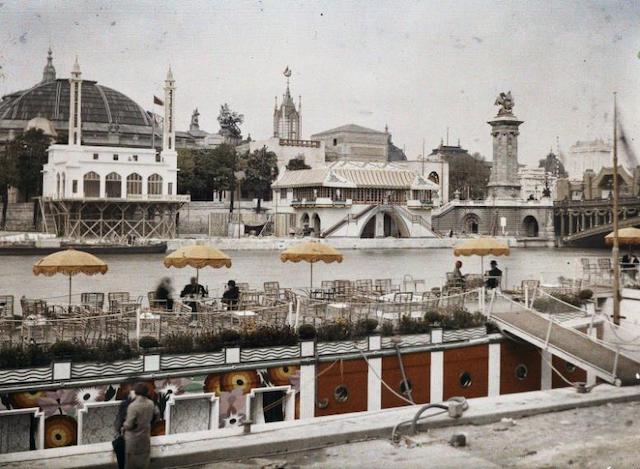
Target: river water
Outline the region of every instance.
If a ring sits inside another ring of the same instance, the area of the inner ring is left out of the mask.
[[[445,279],[445,273],[452,270],[456,259],[451,249],[396,249],[392,250],[345,250],[342,264],[316,264],[314,268],[314,285],[319,286],[320,280],[376,278],[393,278],[395,284],[400,284],[405,274],[425,281],[428,287],[441,286]],[[196,271],[190,268],[181,269],[165,268],[162,263],[163,255],[105,255],[101,257],[109,264],[108,274],[94,276],[76,275],[73,280],[73,293],[91,292],[128,291],[132,296],[145,295],[147,291],[153,290],[162,276],[171,276],[175,288],[180,289]],[[279,281],[282,287],[309,287],[309,263],[281,263],[278,251],[237,251],[229,253],[234,265],[228,269],[201,269],[199,282],[208,286],[211,294],[220,294],[227,279],[249,283],[252,288],[260,289],[264,281]],[[508,286],[519,284],[522,279],[540,279],[548,283],[556,283],[558,276],[573,277],[579,270],[578,264],[581,257],[602,257],[611,255],[607,250],[551,249],[521,249],[511,249],[511,256],[497,258]],[[33,276],[31,268],[38,256],[2,256],[0,260],[0,294],[13,294],[17,300],[23,295],[32,298],[50,298],[55,303],[54,296],[63,304],[68,290],[68,279],[60,274],[53,277]],[[480,257],[461,258],[464,273],[480,273]],[[491,258],[487,257],[484,261],[485,270]]]

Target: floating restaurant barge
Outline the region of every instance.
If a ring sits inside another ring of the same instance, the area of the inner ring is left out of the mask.
[[[26,340],[46,344],[47,336],[58,338],[39,366],[0,370],[0,425],[11,425],[13,438],[2,442],[1,453],[109,442],[112,438],[112,425],[121,402],[136,382],[144,382],[164,418],[153,427],[153,436],[210,430],[212,437],[225,435],[225,428],[242,426],[246,421],[256,424],[378,410],[416,403],[437,403],[455,396],[470,398],[556,388],[578,383],[595,384],[597,379],[632,385],[638,360],[604,345],[609,325],[602,319],[536,289],[486,295],[483,289],[440,295],[431,291],[413,295],[406,292],[363,292],[364,284],[356,286],[337,281],[309,297],[284,290],[247,291],[239,311],[201,304],[194,319],[191,311],[166,312],[141,306],[141,300],[110,298],[109,313],[92,310],[88,299],[86,309],[53,319],[2,320],[4,343]],[[72,354],[70,337],[79,340],[79,348],[102,347],[102,351],[90,361]],[[518,329],[518,318],[531,315],[548,325],[548,331]],[[98,361],[102,353],[112,355],[111,361]],[[66,359],[59,343],[71,348]],[[572,342],[589,341],[573,349]]]

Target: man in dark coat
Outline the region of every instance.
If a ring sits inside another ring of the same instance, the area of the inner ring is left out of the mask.
[[[196,277],[191,277],[190,283],[186,285],[181,292],[180,295],[181,298],[187,297],[197,298],[201,298],[206,296],[206,291],[204,287],[199,284]],[[195,314],[198,310],[198,306],[197,302],[193,301],[188,301],[184,303],[190,307],[191,307],[193,313],[192,318],[194,320],[198,319]]]
[[[150,457],[150,448],[151,426],[157,411],[154,403],[149,397],[149,392],[147,386],[143,383],[137,383],[134,388],[135,396],[134,400],[130,403],[127,409],[125,421],[122,426],[125,442],[125,469],[145,469],[149,467]]]
[[[491,268],[488,273],[489,275],[486,281],[486,287],[490,289],[494,289],[500,286],[501,282],[502,271],[497,267],[497,261],[493,260],[490,263]]]
[[[233,280],[229,280],[225,291],[222,298],[222,302],[227,305],[227,309],[232,310],[237,310],[240,294],[239,288],[236,286],[236,282]]]

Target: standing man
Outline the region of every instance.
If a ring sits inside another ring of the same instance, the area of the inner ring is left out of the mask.
[[[491,268],[489,271],[489,275],[486,281],[486,287],[490,289],[494,289],[500,287],[501,282],[502,271],[498,267],[497,260],[492,260],[490,263]]]
[[[135,398],[127,408],[125,421],[122,427],[125,441],[125,469],[145,469],[149,467],[150,459],[150,440],[151,424],[154,419],[156,410],[154,402],[149,397],[149,392],[144,383],[138,383],[134,386]]]

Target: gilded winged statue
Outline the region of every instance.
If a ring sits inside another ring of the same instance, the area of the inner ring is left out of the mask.
[[[502,115],[511,114],[515,103],[510,91],[506,92],[508,93],[501,92],[496,99],[494,104],[501,107],[498,112],[498,115]]]

